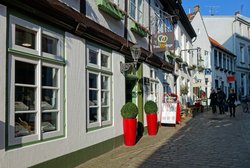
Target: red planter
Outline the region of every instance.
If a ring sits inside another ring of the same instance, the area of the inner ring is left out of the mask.
[[[157,133],[157,128],[158,130],[157,123],[157,114],[146,114],[147,119],[147,123],[148,135],[156,135]]]
[[[123,118],[123,122],[124,138],[124,144],[127,146],[131,146],[135,145],[136,141],[136,133],[137,119],[135,118],[136,119],[127,118]]]

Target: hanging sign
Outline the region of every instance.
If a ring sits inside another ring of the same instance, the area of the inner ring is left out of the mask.
[[[161,33],[153,34],[152,37],[152,48],[154,53],[161,52],[165,52],[167,50],[173,50],[174,48],[174,32],[164,32],[166,33]]]
[[[231,75],[228,75],[227,77],[227,81],[230,82],[234,82],[235,80],[235,76]]]

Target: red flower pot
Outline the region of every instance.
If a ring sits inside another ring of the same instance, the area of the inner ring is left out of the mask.
[[[156,135],[157,133],[157,128],[158,130],[157,125],[157,114],[155,113],[151,114],[148,114],[146,115],[147,119],[147,123],[148,135]]]
[[[123,122],[124,138],[124,144],[127,146],[131,146],[135,145],[136,141],[136,131],[137,119],[135,118],[136,119],[132,118],[123,118]]]

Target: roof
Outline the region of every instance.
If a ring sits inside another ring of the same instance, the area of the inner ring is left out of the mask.
[[[236,56],[222,45],[217,41],[211,37],[209,35],[208,37],[210,42],[212,46],[216,47],[225,52],[231,55],[236,57]]]
[[[194,18],[196,14],[196,12],[191,13],[187,14],[187,16],[190,22],[192,22],[192,21]]]

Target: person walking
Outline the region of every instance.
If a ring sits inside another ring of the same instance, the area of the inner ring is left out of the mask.
[[[230,93],[228,97],[227,101],[229,108],[230,113],[230,117],[233,117],[231,116],[235,117],[235,107],[236,109],[235,101],[237,101],[237,96],[233,88],[230,90]]]
[[[217,106],[218,104],[220,114],[225,114],[224,106],[225,104],[226,96],[224,92],[219,88],[217,90],[217,95],[216,93],[217,99],[216,97],[217,101]]]
[[[216,113],[217,98],[217,95],[214,89],[212,89],[212,91],[209,97],[210,101],[211,99],[210,103],[210,107],[212,107],[212,112],[215,113]]]

